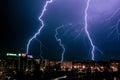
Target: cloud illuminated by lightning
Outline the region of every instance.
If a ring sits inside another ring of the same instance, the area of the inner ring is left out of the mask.
[[[32,41],[32,40],[36,38],[39,33],[40,35],[40,33],[44,26],[44,21],[40,18],[42,18],[45,12],[48,5],[49,4],[53,2],[53,0],[49,0],[48,2],[47,0],[43,8],[41,15],[39,16],[39,20],[41,23],[41,25],[39,29],[29,40],[27,44],[27,48],[26,53],[29,54],[29,47]]]
[[[56,34],[55,33],[55,38],[59,43],[59,44],[62,48],[61,61],[62,63],[64,59],[65,48],[63,44],[62,43],[61,39],[57,37],[59,33],[58,34],[58,30],[62,28],[64,25],[61,26],[56,28],[55,30]]]

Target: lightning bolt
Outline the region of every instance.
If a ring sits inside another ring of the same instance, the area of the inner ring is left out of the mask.
[[[95,50],[102,54],[104,53],[99,49],[99,48],[95,46],[92,39],[88,30],[88,10],[90,5],[90,1],[92,0],[87,0],[85,11],[84,13],[85,13],[84,19],[84,23],[85,27],[84,25],[85,33],[86,33],[88,38],[90,42],[91,48],[92,46],[91,51],[91,55],[92,55],[91,59],[94,60],[95,56]]]
[[[107,19],[106,20],[106,21],[110,21],[120,10],[120,8],[119,8]]]
[[[90,42],[92,48],[91,52],[92,56],[92,60],[94,60],[94,56],[95,46],[89,33],[88,28],[88,10],[90,3],[91,0],[87,0],[87,2],[85,10],[85,15],[84,19],[85,25],[85,31]]]
[[[64,25],[61,26],[56,28],[55,31],[56,35],[55,33],[55,39],[60,43],[58,44],[62,47],[63,51],[62,49],[61,60],[62,63],[64,59],[65,48],[63,44],[62,43],[61,39],[57,37],[59,33],[58,34],[58,30],[62,28]]]
[[[120,23],[120,19],[119,19],[116,24],[111,27],[112,31],[110,34],[113,34],[115,31],[116,36],[117,35],[119,41],[120,36],[120,32],[119,27]]]
[[[41,23],[41,25],[37,32],[30,38],[27,44],[27,48],[26,52],[28,55],[29,51],[29,47],[32,41],[32,40],[36,38],[39,33],[40,35],[40,33],[44,26],[44,21],[42,19],[43,16],[46,11],[46,9],[48,5],[49,4],[53,2],[53,0],[49,0],[48,2],[47,0],[43,8],[41,15],[39,16],[39,20]]]
[[[118,19],[116,23],[116,24],[111,27],[112,31],[111,32],[108,36],[109,36],[114,33],[117,35],[119,41],[120,36],[120,32],[119,27],[120,23],[120,19]],[[114,17],[115,16],[120,12],[120,8],[119,8],[111,15],[112,16],[108,18],[107,21],[111,21]]]
[[[42,53],[42,42],[38,39],[37,38],[35,39],[39,42],[40,46],[40,58],[43,59],[44,59],[42,55],[43,51]]]

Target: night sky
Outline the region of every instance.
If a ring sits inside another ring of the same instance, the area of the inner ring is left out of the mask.
[[[90,54],[91,48],[90,43],[88,39],[84,30],[84,12],[86,5],[86,0],[53,0],[53,3],[48,5],[47,10],[42,18],[44,21],[45,25],[40,34],[40,35],[37,36],[37,41],[35,38],[32,42],[30,46],[29,51],[34,57],[39,58],[41,53],[44,58],[52,60],[58,60],[58,62],[61,58],[61,55],[62,49],[59,45],[54,36],[55,36],[55,29],[60,26],[63,25],[65,26],[58,30],[59,34],[58,37],[62,39],[62,44],[64,44],[66,51],[64,56],[64,60],[70,60],[74,61],[89,60],[91,59],[91,52]],[[38,30],[41,25],[41,24],[38,18],[40,15],[42,11],[42,9],[46,1],[47,0],[1,0],[0,3],[0,20],[0,54],[3,54],[8,52],[15,53],[22,53],[26,52],[26,48],[28,41],[34,34]],[[113,58],[116,59],[120,59],[120,39],[117,38],[120,37],[120,25],[118,21],[119,21],[120,17],[120,0],[91,0],[90,6],[88,12],[88,23],[90,36],[92,37],[93,43],[104,53],[100,53],[97,49],[95,52],[95,60],[109,60]],[[42,51],[40,51],[40,40],[42,43]]]

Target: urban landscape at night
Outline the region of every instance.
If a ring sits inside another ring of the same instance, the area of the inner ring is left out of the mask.
[[[0,15],[0,72],[0,80],[120,80],[120,0],[1,0],[0,5],[1,14]]]
[[[25,53],[18,54],[12,53],[7,53],[7,54],[3,56],[3,57],[0,61],[0,78],[3,80],[37,80],[119,80],[120,78],[120,60],[111,60],[107,62],[103,61],[90,61],[90,60],[78,62],[79,61],[63,61],[65,62],[57,61],[50,61],[46,59],[42,60],[40,59],[36,59],[31,56],[33,55],[28,55],[27,57]]]

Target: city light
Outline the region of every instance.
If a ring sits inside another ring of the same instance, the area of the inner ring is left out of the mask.
[[[21,53],[16,54],[18,53],[6,53],[6,56],[12,56],[17,57],[21,57]]]
[[[17,54],[13,53],[7,53],[6,56],[19,56]]]

